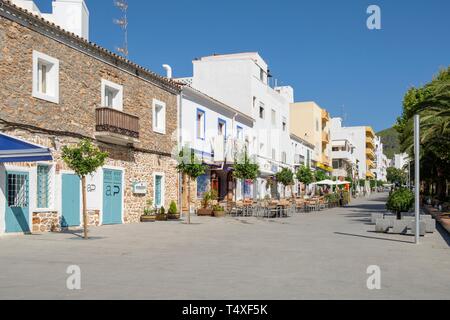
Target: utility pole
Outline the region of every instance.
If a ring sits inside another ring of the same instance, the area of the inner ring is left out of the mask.
[[[414,142],[415,156],[415,206],[416,224],[416,228],[415,241],[418,245],[420,241],[420,116],[415,114],[414,121],[414,138],[415,144]]]

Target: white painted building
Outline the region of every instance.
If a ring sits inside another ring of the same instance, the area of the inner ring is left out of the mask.
[[[375,168],[374,162],[375,158],[375,148],[374,141],[375,135],[372,128],[364,126],[344,127],[341,118],[333,118],[331,126],[331,141],[345,140],[349,141],[354,148],[354,156],[356,164],[356,169],[357,171],[356,178],[364,180],[375,178],[371,170]]]
[[[184,84],[181,96],[181,105],[180,112],[181,126],[180,137],[182,146],[195,151],[197,158],[208,166],[207,172],[197,180],[197,188],[196,192],[197,198],[201,199],[204,193],[210,189],[218,191],[219,200],[234,200],[234,190],[232,173],[230,169],[235,159],[235,150],[241,150],[248,146],[254,123],[254,119],[230,106],[223,103],[193,88],[183,80],[178,80]],[[240,183],[236,189],[238,199],[243,198],[244,186]],[[245,188],[246,192],[252,194],[252,189]]]
[[[408,166],[409,161],[409,157],[408,154],[404,153],[402,154],[396,154],[394,157],[394,167],[401,170],[404,170],[406,166]]]
[[[270,75],[267,63],[256,52],[222,55],[216,55],[200,58],[193,61],[193,77],[183,79],[190,82],[192,87],[228,105],[232,106],[248,117],[256,120],[252,131],[248,136],[248,150],[250,154],[260,166],[261,174],[254,192],[260,198],[264,198],[268,192],[266,186],[267,178],[272,176],[284,167],[293,169],[294,161],[291,148],[289,113],[289,106],[294,100],[294,92],[291,86],[273,87],[269,86]]]
[[[53,0],[52,5],[52,13],[42,13],[33,0],[11,0],[14,4],[59,26],[65,30],[71,32],[89,41],[89,11],[84,1],[85,0]]]
[[[372,170],[373,174],[375,175],[375,179],[380,181],[387,182],[387,169],[389,166],[389,162],[387,157],[384,153],[384,147],[380,137],[377,136],[375,139],[375,145],[376,149],[375,153],[376,157],[375,164],[376,168]]]
[[[336,139],[331,141],[332,149],[332,156],[333,176],[342,180],[348,177],[355,178],[357,173],[357,166],[355,154],[355,148],[350,140],[341,138],[342,139]]]

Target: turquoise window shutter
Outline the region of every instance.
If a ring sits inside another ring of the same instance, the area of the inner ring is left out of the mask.
[[[45,165],[38,165],[37,170],[37,204],[38,208],[49,208],[49,200],[50,178],[50,167]]]
[[[156,206],[160,207],[162,204],[162,176],[156,176],[155,179],[155,202]]]

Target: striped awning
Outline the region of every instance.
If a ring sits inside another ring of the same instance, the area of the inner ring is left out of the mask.
[[[25,141],[2,133],[0,133],[0,163],[28,162],[45,161],[49,161],[53,160],[50,149],[34,144]]]

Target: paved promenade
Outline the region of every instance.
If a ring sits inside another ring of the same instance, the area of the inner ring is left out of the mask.
[[[0,238],[0,299],[216,299],[444,299],[450,297],[450,240],[443,232],[425,236],[420,247],[412,244],[414,237],[373,234],[374,227],[368,224],[371,212],[384,211],[385,195],[376,195],[368,199],[355,200],[351,206],[317,213],[300,214],[287,219],[269,220],[250,218],[194,218],[191,226],[176,221],[94,228],[91,233],[93,240],[85,241],[72,234],[51,234]],[[71,291],[66,288],[66,270],[69,265],[78,265],[81,269],[81,291]],[[374,264],[381,268],[381,290],[367,290],[367,267]]]

